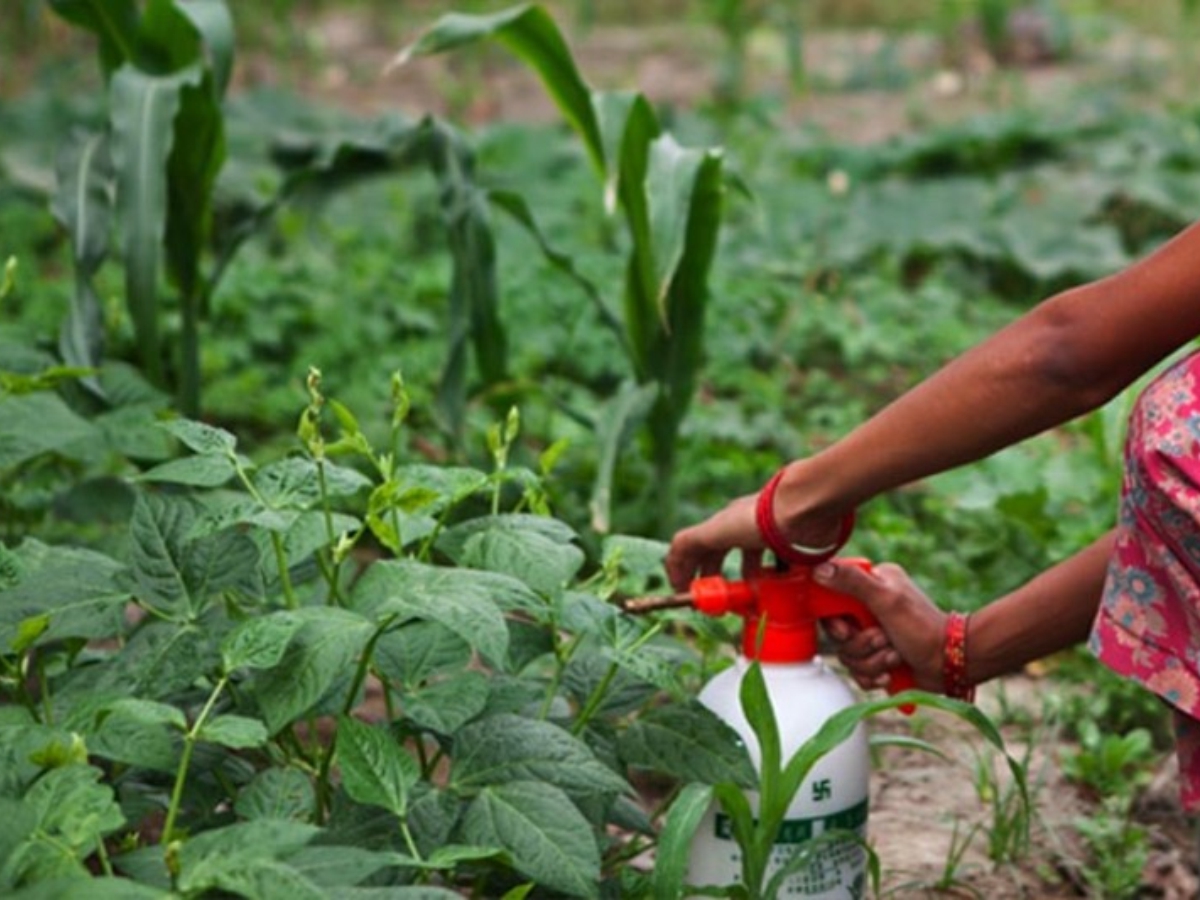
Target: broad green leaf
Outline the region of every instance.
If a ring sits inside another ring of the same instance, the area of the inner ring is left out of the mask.
[[[339,893],[339,900],[461,900],[461,894],[444,888],[425,886],[395,886],[393,887],[360,887],[340,888]]]
[[[469,790],[516,781],[536,781],[554,785],[574,796],[624,792],[629,789],[625,781],[601,762],[584,742],[550,722],[508,714],[498,714],[481,719],[462,728],[455,737],[455,753],[451,773],[451,782],[458,790]]]
[[[553,597],[561,593],[572,581],[584,563],[584,553],[576,546],[555,541],[535,531],[516,528],[498,527],[476,533],[467,540],[458,563],[463,566],[503,573],[518,579],[542,596]]]
[[[628,764],[666,773],[685,780],[714,784],[730,782],[749,788],[757,786],[757,778],[749,757],[736,732],[709,710],[697,702],[685,704],[672,704],[654,709],[636,719],[622,735],[619,744],[620,755]]]
[[[243,667],[261,669],[271,668],[279,663],[292,639],[304,624],[306,620],[288,611],[276,611],[266,615],[247,620],[236,627],[222,642],[221,651],[224,670],[229,673]]]
[[[205,722],[197,736],[200,740],[235,749],[247,749],[261,746],[267,742],[269,738],[264,724],[256,719],[230,714],[217,716]]]
[[[376,666],[384,676],[407,689],[415,689],[423,682],[436,675],[466,669],[472,655],[471,646],[454,631],[436,622],[416,620],[384,634],[377,640],[373,658]]]
[[[283,535],[283,542],[285,554],[288,564],[293,566],[310,560],[317,551],[333,544],[344,534],[356,532],[361,528],[361,521],[355,517],[339,513],[331,513],[327,519],[325,513],[315,510],[311,510],[297,515]],[[333,535],[331,539],[329,532],[331,528]]]
[[[101,782],[103,774],[99,768],[83,765],[71,765],[50,770],[37,780],[26,793],[24,800],[34,811],[37,821],[36,832],[29,840],[34,852],[26,857],[26,866],[39,873],[56,872],[65,874],[79,871],[79,864],[94,851],[96,841],[120,828],[125,822],[110,786]]]
[[[345,845],[309,845],[286,859],[287,864],[313,883],[330,891],[330,896],[341,896],[343,891],[349,886],[358,884],[367,878],[386,869],[397,867],[396,854]]]
[[[315,826],[292,821],[266,819],[230,825],[202,832],[188,839],[180,849],[179,860],[184,875],[179,886],[186,889],[185,882],[190,880],[186,874],[191,868],[209,858],[224,857],[228,858],[252,856],[263,859],[287,857],[298,852],[322,832]]]
[[[409,793],[421,776],[419,765],[386,729],[375,727],[351,717],[343,716],[338,721],[337,744],[337,756],[342,775],[342,784],[347,793],[357,802],[383,807],[399,817],[406,816]]]
[[[371,480],[355,470],[325,462],[319,466],[311,459],[291,457],[264,466],[254,474],[253,483],[266,505],[277,508],[310,509],[322,499],[322,469],[326,492],[332,497],[350,496],[371,485]]]
[[[154,725],[165,724],[181,732],[186,731],[188,727],[186,718],[182,710],[170,704],[137,698],[124,698],[109,705],[106,710],[111,714],[124,716],[143,724]]]
[[[339,679],[352,669],[374,630],[370,621],[349,610],[314,607],[294,611],[305,622],[293,639],[279,664],[259,674],[254,683],[254,691],[269,732],[274,735],[283,727],[312,708]]]
[[[4,428],[0,430],[0,473],[48,453],[57,453],[73,459],[85,459],[100,439],[99,431],[90,423],[71,410],[61,398],[49,392],[39,392],[20,396],[0,396],[0,418],[4,423]]]
[[[230,457],[205,454],[167,461],[140,474],[138,480],[143,481],[167,483],[206,488],[218,487],[230,481],[236,474],[236,466]]]
[[[438,53],[488,38],[496,39],[535,70],[541,78],[544,86],[564,115],[581,136],[591,160],[599,171],[605,170],[604,152],[589,90],[579,74],[567,45],[551,16],[539,6],[524,4],[489,16],[452,13],[443,16],[398,55],[396,64],[402,64],[412,57]]]
[[[162,773],[175,773],[179,760],[179,735],[187,727],[181,711],[166,704],[134,698],[125,698],[105,705],[93,719],[94,724],[84,729],[89,751],[97,757]]]
[[[420,727],[446,735],[454,735],[460,728],[485,710],[489,696],[488,677],[481,672],[466,670],[403,695],[403,709],[405,716]]]
[[[511,781],[484,788],[467,809],[462,826],[463,836],[472,843],[503,848],[508,851],[517,870],[549,889],[578,897],[599,898],[600,855],[591,826],[565,794],[553,785],[532,781]]]
[[[351,600],[352,607],[373,618],[395,615],[402,619],[415,618],[438,622],[463,638],[493,663],[502,664],[506,660],[508,635],[502,609],[515,606],[514,597],[535,606],[540,603],[521,582],[495,573],[438,567],[404,561],[384,561],[372,565],[356,585]]]
[[[628,382],[606,403],[597,419],[596,432],[600,455],[590,506],[592,527],[601,534],[608,533],[611,523],[612,486],[618,460],[637,427],[645,418],[653,406],[657,395],[657,389],[650,384],[634,385]]]
[[[169,891],[136,882],[127,878],[101,877],[79,877],[42,881],[7,895],[8,900],[172,900],[176,896]]]
[[[290,865],[270,858],[263,858],[242,853],[230,856],[210,855],[189,866],[180,878],[180,888],[192,895],[229,895],[255,898],[259,900],[328,900],[329,894]]]
[[[162,427],[194,452],[200,454],[233,455],[236,448],[237,438],[228,431],[197,421],[179,418],[162,422]]]
[[[310,777],[299,769],[273,767],[261,771],[240,791],[234,805],[235,810],[240,817],[251,820],[269,819],[307,821],[312,815],[315,807],[315,793]]]
[[[119,634],[123,627],[122,611],[130,598],[129,592],[119,586],[117,579],[122,570],[119,564],[105,555],[89,550],[64,546],[49,546],[28,538],[11,553],[11,573],[17,580],[0,591],[0,650],[7,652],[28,644],[42,645],[68,638],[105,639]]]
[[[193,685],[197,679],[212,671],[220,663],[213,634],[196,625],[162,621],[151,621],[140,627],[118,653],[101,666],[93,668],[81,689],[84,695],[102,689],[152,699],[166,698]],[[80,699],[60,691],[55,700],[76,704]]]
[[[186,564],[186,539],[196,515],[195,505],[186,497],[143,493],[138,493],[130,526],[132,574],[141,599],[148,604],[177,612],[190,609],[195,612],[196,606],[189,594],[184,572]]]
[[[685,786],[671,803],[659,838],[655,859],[653,882],[655,900],[678,900],[683,894],[692,841],[701,820],[714,799],[713,788],[709,785],[690,783]]]
[[[174,125],[184,88],[201,82],[204,71],[197,66],[169,76],[154,76],[127,64],[115,71],[110,82],[110,103],[113,140],[112,158],[117,177],[117,198],[122,223],[127,304],[134,327],[141,359],[153,382],[161,384],[163,380],[159,327],[159,284],[160,264],[167,227],[169,189],[167,170],[175,134]]]

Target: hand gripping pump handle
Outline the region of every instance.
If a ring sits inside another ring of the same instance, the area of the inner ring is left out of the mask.
[[[733,613],[743,617],[742,653],[748,658],[767,663],[792,663],[809,661],[817,655],[817,621],[824,619],[847,616],[861,628],[878,626],[877,620],[860,600],[820,585],[813,578],[811,566],[795,566],[786,570],[765,570],[745,580],[730,580],[718,575],[693,579],[687,593],[661,598],[639,598],[627,601],[622,608],[632,613],[689,605],[708,615],[715,616]],[[906,664],[889,672],[888,694],[893,695],[915,687],[913,673]],[[864,559],[839,559],[837,564],[869,570],[871,563]],[[905,705],[901,710],[910,714],[913,708]]]

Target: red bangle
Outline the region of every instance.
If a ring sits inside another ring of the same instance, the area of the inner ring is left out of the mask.
[[[780,529],[774,514],[774,496],[785,471],[782,467],[766,484],[759,493],[756,504],[756,524],[763,541],[781,563],[805,566],[813,566],[833,557],[847,542],[854,528],[855,515],[852,509],[841,521],[835,542],[824,548],[815,549],[799,546],[789,542]]]
[[[950,612],[946,620],[943,668],[944,688],[945,695],[952,698],[973,702],[975,693],[974,687],[967,678],[967,664],[966,643],[969,615],[958,612]]]

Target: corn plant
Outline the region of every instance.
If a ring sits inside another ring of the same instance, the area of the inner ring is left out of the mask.
[[[51,0],[51,7],[66,20],[96,34],[109,99],[110,121],[105,132],[83,136],[67,146],[59,164],[60,186],[54,208],[72,235],[77,275],[74,303],[60,343],[67,362],[95,366],[101,351],[100,313],[91,280],[108,251],[108,224],[115,185],[116,214],[120,222],[127,303],[142,366],[154,384],[167,385],[161,329],[160,280],[164,266],[179,295],[182,334],[178,361],[180,405],[195,414],[199,406],[199,326],[209,293],[200,265],[211,226],[213,188],[225,158],[224,122],[220,106],[231,76],[234,49],[232,20],[224,0],[179,3],[171,0],[100,2],[96,0]]]
[[[472,347],[483,378],[490,383],[505,378],[505,336],[498,322],[494,242],[488,217],[487,196],[474,181],[474,156],[466,140],[432,117],[415,122],[392,119],[297,138],[275,148],[274,157],[284,176],[267,197],[226,191],[219,201],[216,189],[226,156],[223,99],[233,66],[233,22],[224,0],[121,0],[113,5],[94,0],[53,0],[52,6],[65,19],[96,34],[109,100],[109,125],[103,132],[73,134],[60,155],[53,210],[71,238],[77,285],[60,341],[60,354],[68,364],[96,368],[103,358],[103,321],[92,280],[110,252],[113,225],[120,227],[127,304],[141,366],[153,383],[166,388],[175,372],[178,408],[193,416],[200,412],[200,326],[223,274],[245,241],[264,230],[284,204],[302,192],[331,191],[359,179],[420,167],[436,177],[453,266],[448,294],[448,343],[438,402],[449,431],[461,437],[469,355]],[[162,335],[164,312],[160,284],[163,264],[177,293],[182,333],[174,362]],[[97,394],[102,393],[94,375],[84,381]]]
[[[731,821],[731,830],[742,856],[742,875],[738,885],[706,886],[705,894],[752,900],[768,900],[779,895],[789,877],[812,865],[822,840],[861,840],[853,833],[832,831],[807,844],[783,865],[771,869],[771,857],[787,811],[808,774],[820,759],[851,736],[861,723],[875,714],[910,704],[926,706],[957,716],[975,728],[990,744],[1003,752],[1004,740],[989,718],[972,705],[919,691],[910,691],[888,699],[857,703],[834,714],[790,759],[783,759],[779,730],[759,662],[750,664],[740,690],[740,703],[762,751],[752,798],[741,785],[728,781],[712,785],[690,785],[679,794],[669,810],[657,857],[654,886],[656,900],[667,900],[695,894],[685,888],[686,862],[691,839],[708,804],[717,801]],[[1024,769],[1005,753],[1021,801],[1028,807]],[[870,878],[877,892],[881,870],[879,858],[865,845]]]
[[[595,92],[582,80],[565,40],[551,17],[542,7],[525,4],[491,15],[449,14],[441,18],[400,54],[399,60],[442,52],[486,39],[497,40],[534,69],[554,101],[583,141],[589,159],[602,178],[605,202],[610,210],[620,207],[632,243],[624,265],[623,316],[605,312],[601,320],[617,330],[618,342],[630,364],[632,378],[596,419],[602,456],[593,496],[593,525],[602,532],[610,527],[612,479],[619,449],[629,438],[634,424],[646,421],[661,505],[660,526],[668,528],[673,515],[671,481],[678,432],[693,395],[702,354],[709,271],[715,253],[723,206],[723,161],[719,150],[685,148],[664,130],[648,99],[638,93]]]

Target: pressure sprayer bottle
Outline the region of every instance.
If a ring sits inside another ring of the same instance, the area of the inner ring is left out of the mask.
[[[759,662],[776,719],[785,763],[834,714],[856,702],[850,687],[817,656],[817,620],[833,617],[850,617],[862,628],[876,623],[861,601],[816,584],[809,566],[783,571],[766,571],[751,579],[736,582],[717,576],[698,578],[670,605],[682,605],[681,598],[708,615],[740,614],[744,621],[741,653],[733,665],[710,680],[698,698],[740,735],[757,770],[761,763],[760,747],[740,704],[740,684],[753,659]],[[860,723],[852,735],[818,761],[800,787],[787,812],[773,849],[768,878],[809,841],[829,830],[849,830],[866,837],[870,766],[866,731]],[[810,863],[786,879],[778,897],[812,900],[859,898],[866,894],[866,852],[857,842],[830,841],[815,849]],[[728,820],[715,802],[700,823],[691,850],[687,881],[695,886],[736,884],[741,882],[742,859]],[[891,672],[889,692],[895,693],[913,686],[911,671],[905,667]],[[838,564],[869,568],[867,561],[842,559]],[[758,796],[748,795],[753,811],[758,812]]]

